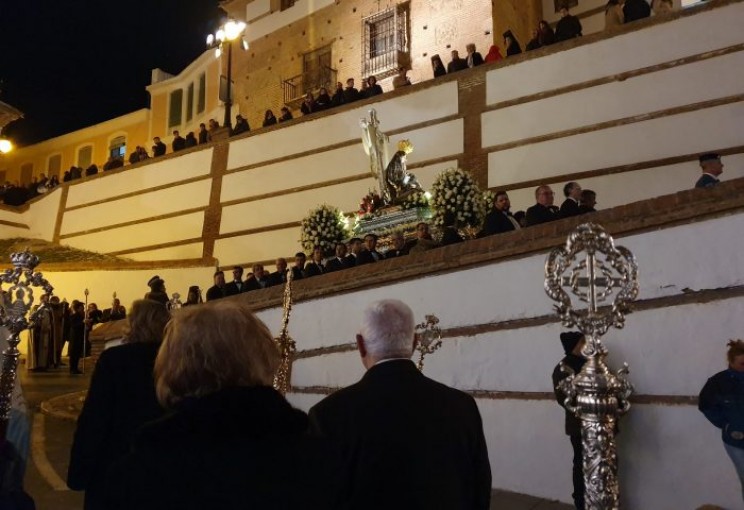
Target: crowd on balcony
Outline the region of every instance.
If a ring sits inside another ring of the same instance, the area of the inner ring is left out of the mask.
[[[384,90],[374,75],[361,80],[361,86],[357,89],[355,77],[348,78],[345,85],[338,81],[333,93],[323,86],[316,95],[308,91],[299,107],[301,115],[307,115],[383,94]],[[672,0],[608,0],[605,10],[605,24],[608,29],[652,16],[669,13],[674,9]],[[525,47],[526,52],[582,36],[583,28],[578,17],[571,14],[567,6],[560,8],[560,18],[553,29],[547,21],[541,20],[532,33],[532,37]],[[505,59],[498,45],[492,45],[484,58],[471,42],[466,47],[466,56],[461,58],[459,50],[451,50],[450,61],[445,65],[438,53],[431,57],[432,72],[434,78],[486,64],[497,62]],[[26,186],[8,183],[0,188],[0,198],[6,205],[21,205],[27,201],[54,188],[60,183],[56,176],[48,179],[42,174]],[[201,122],[198,133],[190,132],[183,138],[178,131],[174,131],[170,149],[173,153],[212,141],[212,134],[221,127],[215,119],[210,119],[207,125]],[[158,137],[154,137],[150,153],[145,147],[137,146],[129,155],[128,162],[132,164],[163,156],[168,152],[167,145]],[[266,110],[261,126],[265,128],[292,120],[295,116],[288,106],[283,106],[278,118],[271,109]],[[98,174],[100,169],[95,163],[84,168],[73,166],[63,174],[62,182],[67,182]],[[521,44],[510,29],[502,34],[506,58],[523,53]],[[400,67],[392,82],[393,90],[412,85],[405,67]],[[234,126],[230,131],[230,137],[251,131],[248,120],[238,113]],[[102,167],[103,171],[113,170],[124,166],[124,158],[113,155]]]

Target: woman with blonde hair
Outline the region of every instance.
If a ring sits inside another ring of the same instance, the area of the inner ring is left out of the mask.
[[[728,344],[727,359],[729,368],[712,376],[706,383],[699,396],[699,409],[713,425],[722,430],[722,438],[725,450],[733,462],[742,486],[742,496],[744,500],[744,340],[730,340]]]
[[[165,418],[145,425],[133,443],[132,450],[109,474],[111,508],[151,509],[258,508],[335,508],[343,471],[340,458],[331,444],[306,437],[307,414],[294,408],[270,385],[281,358],[267,327],[253,315],[248,305],[238,300],[219,300],[202,306],[179,309],[166,329],[165,338],[157,358],[154,372],[157,398],[170,412]]]
[[[85,490],[85,510],[108,508],[105,503],[105,477],[110,466],[126,454],[134,433],[141,425],[162,415],[163,410],[156,400],[154,383],[152,374],[156,356],[162,341],[165,327],[170,318],[168,311],[160,302],[149,300],[138,300],[133,303],[129,317],[130,333],[123,344],[104,351],[98,359],[85,402],[77,424],[71,451],[67,482],[72,490]]]

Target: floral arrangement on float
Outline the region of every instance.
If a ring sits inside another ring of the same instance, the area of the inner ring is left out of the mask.
[[[302,246],[307,252],[311,252],[315,246],[320,246],[324,253],[331,253],[335,248],[336,243],[343,241],[348,237],[348,220],[344,215],[342,211],[337,208],[324,204],[309,212],[310,213],[301,221],[301,242]]]
[[[486,190],[488,191],[483,192],[482,198],[484,211],[485,214],[493,210],[495,202],[496,197],[494,192],[490,190]]]
[[[384,204],[383,200],[375,190],[370,190],[367,195],[364,196],[361,201],[357,213],[357,220],[371,217],[380,211]]]
[[[428,192],[415,192],[406,196],[405,199],[401,202],[401,206],[404,210],[413,209],[426,209],[430,208],[430,202],[431,194]]]
[[[471,229],[479,227],[484,217],[484,203],[483,196],[475,180],[470,172],[460,169],[450,168],[439,174],[433,184],[431,191],[431,204],[433,211],[433,223],[438,227],[443,227],[445,214],[449,212],[453,214],[458,228]]]

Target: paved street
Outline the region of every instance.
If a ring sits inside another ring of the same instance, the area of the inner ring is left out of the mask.
[[[28,373],[23,365],[20,371],[25,396],[32,414],[31,458],[28,467],[25,480],[25,489],[34,498],[38,510],[81,510],[83,505],[83,494],[66,489],[65,481],[69,458],[69,451],[75,427],[74,417],[80,404],[78,393],[87,389],[90,379],[90,373],[80,376],[70,376],[65,369],[43,373]],[[494,490],[491,508],[502,510],[572,510],[572,506],[544,500],[523,495]],[[53,399],[49,407],[53,414],[45,414],[41,412],[41,405],[44,401],[48,402]],[[68,394],[69,397],[57,398]]]

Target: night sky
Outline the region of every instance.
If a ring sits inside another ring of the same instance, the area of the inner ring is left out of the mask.
[[[205,36],[216,29],[225,14],[218,7],[218,0],[128,0],[124,2],[81,0],[0,0],[0,100],[24,112],[24,118],[9,125],[2,133],[20,147],[72,131],[149,106],[149,96],[144,87],[150,83],[151,69],[159,67],[172,74],[178,73],[205,50]]]

